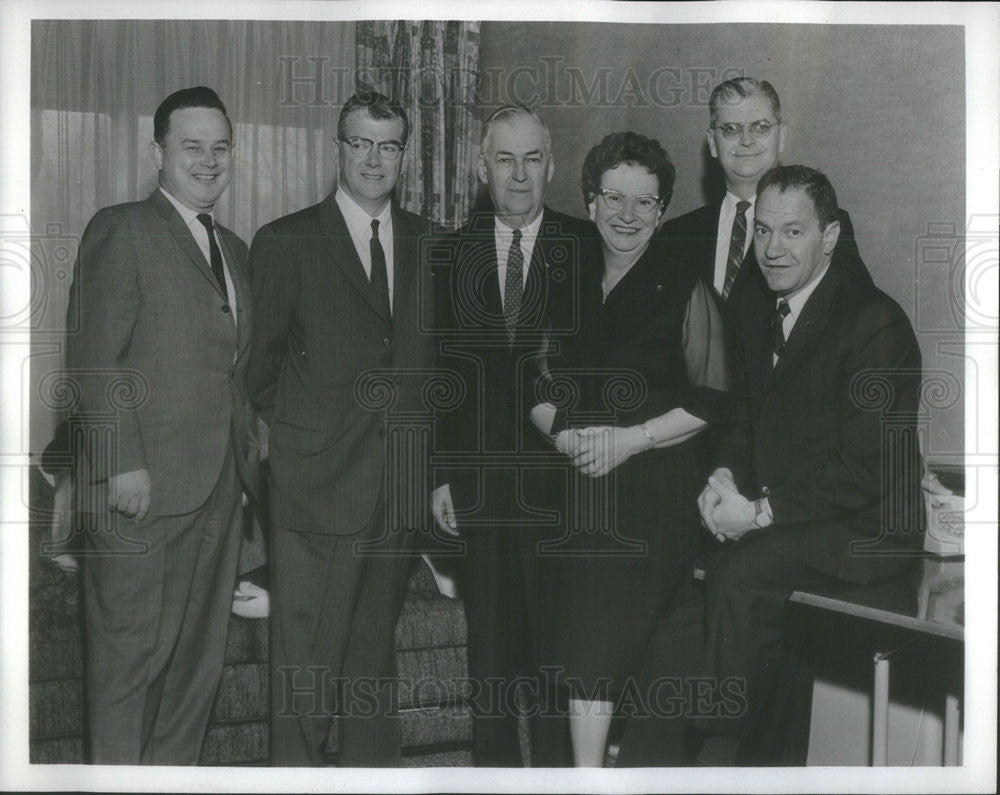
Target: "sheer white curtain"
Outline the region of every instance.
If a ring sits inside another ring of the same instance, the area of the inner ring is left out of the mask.
[[[31,109],[31,210],[33,303],[31,450],[38,451],[49,441],[60,410],[45,393],[46,375],[61,368],[66,304],[78,239],[91,216],[102,206],[145,198],[156,188],[156,173],[147,151],[152,135],[152,116],[161,99],[179,88],[205,84],[218,92],[234,124],[236,163],[232,184],[215,209],[218,219],[249,243],[255,230],[268,221],[316,202],[332,188],[336,175],[333,141],[340,106],[354,90],[355,32],[354,22],[212,21],[71,21],[34,21],[32,28]]]

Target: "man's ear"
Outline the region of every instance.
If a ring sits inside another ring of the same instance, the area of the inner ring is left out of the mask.
[[[551,152],[548,157],[547,174],[546,179],[546,183],[550,183],[554,175],[555,168],[554,163],[554,159]]]
[[[713,158],[718,158],[718,153],[714,136],[714,131],[710,129],[706,131],[706,137],[709,149],[711,154]]]
[[[828,256],[832,255],[840,234],[841,228],[839,220],[834,220],[827,225],[823,232],[823,253]]]
[[[152,159],[157,170],[158,171],[162,170],[163,155],[163,151],[159,144],[154,140],[149,143],[149,152]]]
[[[488,184],[487,173],[484,159],[482,154],[480,154],[477,162],[477,166],[478,174],[480,179],[484,184]]]
[[[786,145],[787,127],[783,121],[779,126],[778,141],[778,155],[783,154]]]
[[[596,223],[596,197],[590,201],[587,206],[588,211],[588,215],[591,221]]]

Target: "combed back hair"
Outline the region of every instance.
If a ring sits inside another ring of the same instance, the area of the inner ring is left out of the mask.
[[[658,141],[631,131],[608,134],[601,142],[590,150],[583,164],[581,185],[585,204],[590,205],[601,186],[601,180],[605,172],[624,164],[643,167],[657,177],[661,209],[669,205],[675,178],[675,169],[667,153]]]
[[[204,86],[199,86],[179,90],[171,94],[161,102],[154,114],[154,140],[162,147],[169,132],[171,114],[175,111],[188,108],[207,108],[220,110],[226,119],[229,130],[230,143],[232,138],[232,125],[225,106],[214,90]]]
[[[497,110],[488,117],[483,125],[481,141],[481,152],[486,151],[492,129],[499,123],[511,124],[518,120],[531,120],[543,130],[546,154],[551,154],[551,136],[548,128],[544,121],[534,112],[526,107],[518,105],[506,105]]]
[[[771,188],[784,192],[791,189],[803,189],[813,202],[821,229],[825,230],[831,222],[838,220],[838,204],[834,189],[825,175],[818,170],[800,165],[787,165],[773,167],[758,180],[756,196],[760,197],[764,190]]]
[[[339,116],[337,133],[339,138],[345,138],[347,121],[350,115],[355,112],[361,112],[365,113],[374,120],[385,121],[399,119],[403,122],[402,145],[407,143],[409,131],[409,123],[408,118],[402,106],[377,91],[359,88],[348,100],[344,105]]]
[[[710,116],[710,127],[715,128],[720,108],[724,105],[735,104],[746,98],[753,96],[759,93],[769,99],[776,120],[779,124],[782,120],[780,100],[777,93],[771,84],[766,81],[759,81],[750,77],[738,77],[720,83],[713,90],[709,100]]]

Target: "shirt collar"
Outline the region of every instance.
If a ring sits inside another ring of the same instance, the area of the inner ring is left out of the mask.
[[[522,235],[522,245],[526,245],[531,246],[538,234],[544,213],[544,208],[532,222],[520,228]],[[502,241],[511,239],[513,235],[514,230],[505,224],[495,215],[495,230],[497,238]]]
[[[744,200],[727,190],[724,200],[726,207],[730,213],[735,215],[737,206],[739,202]],[[747,211],[755,209],[756,195],[746,200],[751,204]]]
[[[380,227],[384,227],[391,218],[391,199],[377,216],[372,216],[355,201],[347,192],[339,188],[335,193],[335,199],[348,225],[352,225],[365,228],[370,227],[372,219],[380,221]]]
[[[164,195],[178,211],[186,225],[190,226],[196,219],[200,213],[184,205],[164,188],[160,186],[160,190]],[[212,216],[214,225],[214,211],[210,211],[206,214]]]
[[[828,261],[816,277],[801,290],[790,298],[786,299],[790,309],[793,320],[797,318],[811,295],[818,286],[829,270],[830,262]],[[776,302],[776,306],[781,299],[779,297]]]

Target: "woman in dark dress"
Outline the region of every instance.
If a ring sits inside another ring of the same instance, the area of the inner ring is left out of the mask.
[[[724,340],[720,316],[712,293],[692,268],[668,258],[654,233],[671,195],[675,170],[659,143],[631,131],[607,136],[585,159],[582,183],[584,198],[596,231],[591,249],[584,252],[577,290],[569,290],[553,309],[553,328],[576,329],[564,337],[548,360],[548,382],[541,386],[553,398],[532,408],[531,420],[571,462],[563,539],[545,550],[553,590],[552,663],[564,670],[569,691],[570,729],[577,766],[602,766],[614,703],[628,678],[636,673],[656,618],[691,572],[700,532],[696,498],[706,478],[707,426],[723,421],[728,409]]]

